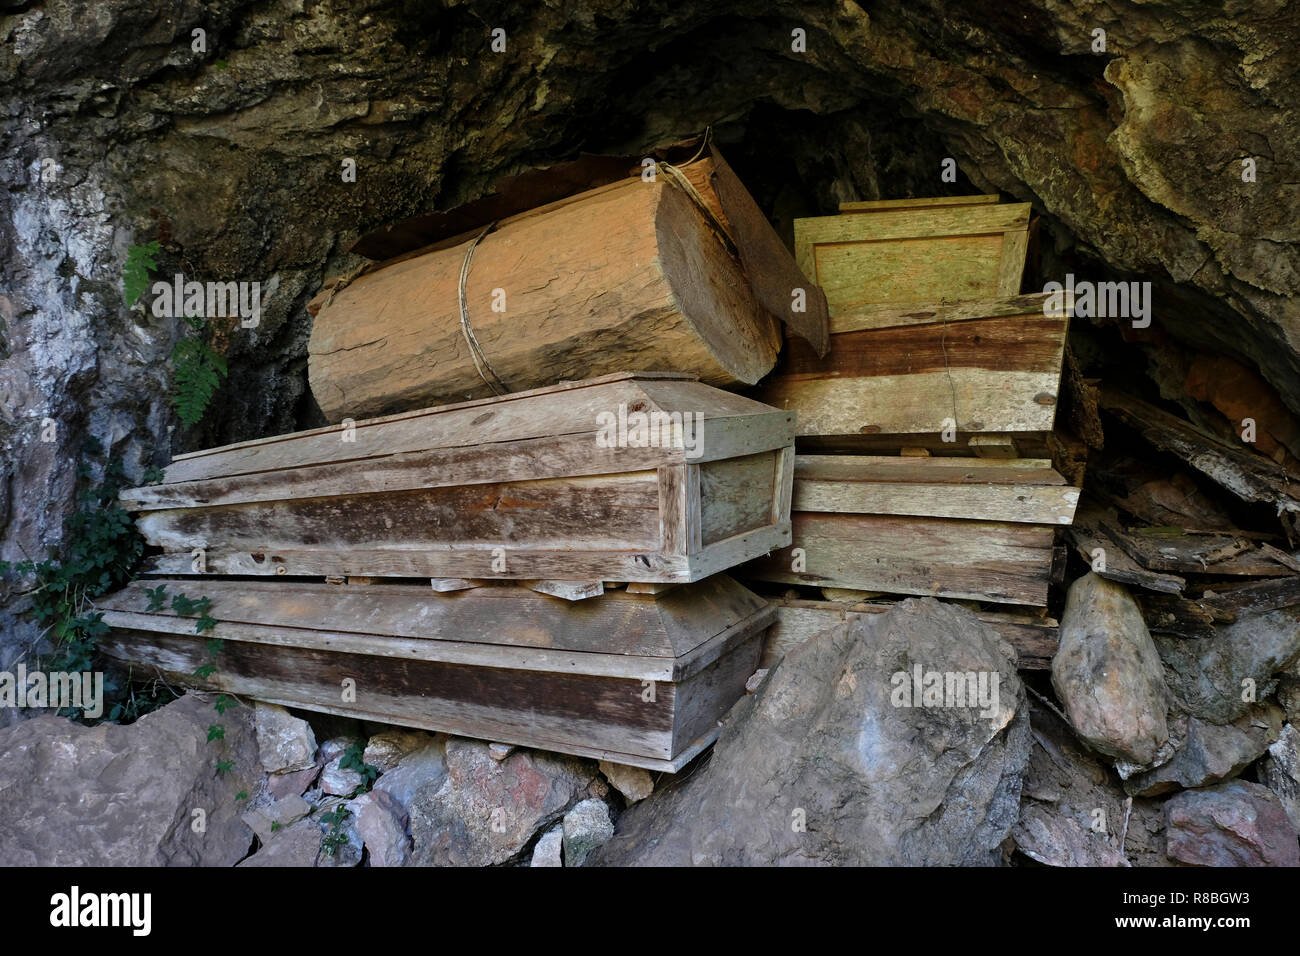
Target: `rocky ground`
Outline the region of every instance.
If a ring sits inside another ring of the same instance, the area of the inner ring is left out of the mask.
[[[894,609],[818,635],[791,652],[728,716],[716,748],[675,776],[497,744],[306,714],[254,702],[225,712],[226,737],[206,742],[212,702],[191,694],[127,726],[83,727],[53,716],[27,720],[0,733],[0,865],[422,866],[789,865],[1300,866],[1300,666],[1300,613],[1265,615],[1231,638],[1187,646],[1152,640],[1122,587],[1088,576],[1074,585],[1051,678],[1062,706],[1018,678],[1010,646],[966,609],[930,599],[910,599]],[[908,706],[897,698],[895,676],[919,665],[929,671],[999,675],[993,707]],[[1241,692],[1252,679],[1261,696]]]

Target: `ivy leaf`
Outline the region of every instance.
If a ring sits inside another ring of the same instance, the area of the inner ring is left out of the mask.
[[[199,634],[212,630],[219,621],[205,613],[197,620],[195,627],[195,632]]]
[[[204,597],[197,599],[192,599],[182,593],[173,596],[171,604],[173,611],[182,616],[191,616],[205,613],[211,606],[210,598]]]
[[[128,307],[132,307],[148,287],[150,273],[158,267],[154,258],[160,251],[160,244],[157,240],[143,245],[131,245],[128,250],[127,257],[123,272],[123,280],[125,299]]]
[[[208,729],[207,741],[211,742],[215,740],[220,740],[224,738],[225,729],[223,725],[219,724],[213,724]]]
[[[157,588],[151,589],[145,589],[149,597],[149,602],[147,610],[150,612],[162,610],[165,606],[166,584],[161,584]]]
[[[228,710],[238,706],[238,701],[228,695],[222,694],[217,697],[213,707],[219,714],[223,715]]]
[[[207,663],[200,666],[193,671],[193,676],[199,679],[207,679],[216,669],[215,664]]]
[[[234,765],[234,760],[222,760],[217,763],[216,770],[218,774],[223,774],[233,769]]]

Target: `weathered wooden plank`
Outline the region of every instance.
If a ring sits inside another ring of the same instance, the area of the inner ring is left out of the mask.
[[[1058,306],[1050,304],[1050,295],[1043,293],[1001,295],[993,298],[949,300],[919,304],[878,303],[838,312],[831,319],[830,331],[833,335],[863,330],[919,325],[949,325],[962,322],[997,317],[1019,316],[1028,321],[1035,317],[1069,318],[1068,302]]]
[[[973,205],[931,206],[914,209],[903,207],[877,211],[868,216],[842,215],[794,219],[796,249],[803,243],[817,244],[875,242],[889,240],[998,234],[999,241],[1003,232],[1027,229],[1030,203],[995,203]]]
[[[899,209],[914,210],[936,208],[995,204],[999,202],[999,194],[979,194],[968,196],[883,200],[855,201],[844,201],[839,204],[840,214],[849,213],[888,211]]]
[[[653,551],[659,545],[659,497],[654,471],[629,474],[435,488],[382,494],[360,494],[145,512],[136,523],[148,543],[171,550],[217,547],[224,551],[332,550],[342,548],[386,548],[401,550],[471,546],[513,548],[518,541],[533,550],[581,549],[593,540],[592,528],[598,528],[601,547],[621,551]]]
[[[779,452],[762,452],[752,455],[698,465],[701,544],[710,544],[745,532],[757,530],[772,523],[773,502],[777,495]]]
[[[975,435],[968,440],[968,446],[977,457],[995,459],[1016,459],[1019,455],[1014,440],[1008,436],[983,436]]]
[[[691,557],[650,552],[616,552],[585,550],[545,552],[514,548],[468,547],[436,550],[358,549],[331,551],[227,551],[216,549],[206,551],[206,575],[279,575],[307,577],[365,574],[381,577],[431,578],[436,577],[460,577],[499,580],[546,578],[560,580],[611,580],[683,583],[702,580]],[[145,575],[195,576],[188,553],[166,553],[146,558],[143,565]]]
[[[1218,625],[1231,623],[1236,619],[1234,614],[1213,608],[1198,600],[1185,598],[1171,594],[1155,594],[1139,592],[1134,594],[1148,629],[1154,632],[1169,633],[1185,637],[1213,637]]]
[[[887,603],[864,602],[848,603],[795,599],[783,599],[775,602],[777,619],[767,633],[759,667],[771,668],[788,652],[815,634],[849,621],[857,615],[883,613],[893,606]],[[1044,670],[1049,668],[1059,642],[1058,625],[1054,619],[1038,617],[1029,614],[977,611],[977,617],[996,631],[1016,649],[1018,670]]]
[[[935,304],[913,312],[855,316],[853,329],[832,334],[832,346],[826,358],[818,358],[800,342],[790,342],[775,372],[759,387],[758,396],[772,406],[797,412],[799,436],[845,436],[867,434],[937,434],[954,429],[961,433],[1048,432],[1053,428],[1069,318],[1060,312],[1045,317],[1040,310],[1025,312],[1027,296],[962,305],[959,319],[947,320],[950,307]],[[877,326],[875,320],[894,323],[907,316],[927,321]]]
[[[1146,440],[1159,449],[1173,454],[1244,501],[1273,503],[1285,511],[1300,512],[1300,499],[1295,496],[1294,488],[1300,479],[1272,461],[1245,449],[1226,444],[1190,423],[1112,387],[1102,387],[1099,393],[1099,406],[1139,432]]]
[[[931,371],[888,376],[840,377],[782,376],[768,379],[762,388],[762,398],[776,407],[798,412],[798,436],[906,435],[908,439],[893,444],[916,444],[911,435],[939,435],[955,421],[958,432],[1046,432],[1052,430],[1056,405],[1036,402],[1037,395],[1055,400],[1059,377],[1049,372],[992,371],[975,369],[954,368],[948,371]]]
[[[761,620],[767,604],[725,574],[707,580],[661,591],[655,596],[609,590],[598,599],[569,605],[513,583],[487,582],[477,589],[441,594],[417,585],[381,583],[368,588],[346,588],[310,582],[206,580],[197,586],[192,580],[136,581],[95,601],[98,610],[153,614],[175,621],[171,607],[148,613],[150,585],[165,584],[168,594],[204,595],[211,600],[210,614],[223,623],[278,627],[308,634],[314,631],[350,631],[381,637],[431,639],[448,634],[453,641],[572,652],[683,658],[739,621]]]
[[[780,447],[781,418],[772,416],[773,410],[749,398],[709,387],[679,373],[622,373],[501,396],[357,421],[350,429],[338,425],[234,444],[176,456],[165,472],[165,484],[325,464],[375,459],[442,449],[476,449],[538,439],[548,440],[570,435],[589,438],[595,448],[601,413],[617,413],[620,406],[647,414],[700,413],[711,436],[694,462],[709,460],[708,446],[727,441],[730,430],[715,427],[725,419],[761,418],[737,434],[744,454],[758,449],[747,443],[773,441],[766,448]],[[684,446],[660,447],[660,464],[686,460]],[[742,452],[722,445],[714,451],[718,458]],[[520,447],[521,455],[537,454],[540,445]],[[510,477],[508,467],[496,480]]]
[[[1179,594],[1185,589],[1186,580],[1179,576],[1148,571],[1132,560],[1124,550],[1097,527],[1080,523],[1080,518],[1076,515],[1075,523],[1067,532],[1081,559],[1094,568],[1100,577],[1120,583],[1168,594]],[[1099,551],[1104,560],[1104,564],[1098,564]]]
[[[990,459],[959,457],[928,457],[919,462],[913,458],[889,456],[829,455],[799,454],[795,460],[795,480],[910,482],[926,484],[980,484],[1053,486],[1066,484],[1065,479],[1052,468],[1050,460],[1044,458]]]
[[[1212,593],[1207,591],[1200,600],[1201,604],[1213,611],[1225,612],[1240,616],[1300,605],[1300,574],[1226,588],[1222,587]]]
[[[1070,524],[1079,498],[1079,489],[1062,486],[951,484],[940,483],[861,481],[833,481],[797,478],[794,486],[793,509],[797,512],[846,512],[889,515],[908,515],[1046,524]]]
[[[982,600],[1027,605],[1045,605],[1052,557],[1053,530],[1051,526],[878,515],[806,513],[794,511],[791,546],[746,565],[744,573],[758,580]]]
[[[1104,519],[1102,525],[1108,536],[1117,543],[1133,558],[1149,570],[1184,574],[1189,573],[1210,573],[1210,568],[1232,559],[1251,549],[1252,545],[1245,539],[1231,535],[1190,535],[1179,529],[1141,529],[1134,531],[1126,530],[1110,519]]]

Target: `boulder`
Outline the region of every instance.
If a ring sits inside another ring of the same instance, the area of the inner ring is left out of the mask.
[[[235,796],[255,791],[262,775],[249,707],[237,707],[218,718],[210,699],[189,694],[127,725],[84,726],[56,716],[33,717],[0,731],[0,866],[231,866],[249,853],[254,831],[239,818],[245,806]],[[208,727],[220,721],[226,729],[222,741],[207,741]],[[219,761],[233,761],[232,769],[218,773]]]
[[[1300,654],[1300,606],[1237,618],[1233,624],[1220,629],[1213,638],[1197,640],[1160,636],[1156,642],[1166,670],[1166,680],[1180,706],[1190,715],[1221,724],[1228,724],[1245,714],[1253,701],[1263,699],[1273,676],[1286,669]]]
[[[1080,742],[1066,724],[1044,706],[1035,704],[1030,711],[1034,741],[1021,795],[1020,817],[1010,833],[1018,850],[1039,863],[1060,867],[1112,867],[1171,865],[1165,854],[1163,808],[1154,800],[1127,800],[1116,773]]]
[[[322,853],[322,832],[316,822],[309,818],[304,818],[283,829],[277,829],[257,852],[238,863],[238,867],[282,867],[301,868],[317,866]]]
[[[299,795],[292,795],[263,806],[251,809],[242,815],[243,820],[263,843],[267,843],[282,829],[309,815],[312,810],[311,805]]]
[[[1174,735],[1181,739],[1171,758],[1165,763],[1149,771],[1131,776],[1125,782],[1125,789],[1134,795],[1153,796],[1174,790],[1201,787],[1234,777],[1262,755],[1281,733],[1284,715],[1282,709],[1271,703],[1250,705],[1249,710],[1230,724],[1222,725],[1208,722],[1195,717],[1178,719],[1187,727]]]
[[[635,803],[649,796],[654,791],[654,782],[649,772],[641,768],[604,761],[599,761],[599,770],[613,787],[623,795],[628,805]]]
[[[331,799],[318,806],[317,822],[322,849],[315,865],[323,867],[356,867],[362,862],[364,850],[363,838],[360,832],[358,817],[350,801]],[[341,807],[343,814],[342,819],[336,824],[323,820],[324,816],[338,812]]]
[[[320,771],[319,766],[313,766],[302,770],[267,774],[267,791],[274,799],[280,799],[292,796],[300,796],[314,784]]]
[[[1300,866],[1300,841],[1277,796],[1261,785],[1242,781],[1232,781],[1207,789],[1182,792],[1166,802],[1168,856],[1183,863],[1204,866]]]
[[[999,863],[1002,844],[1018,815],[1021,784],[1030,749],[1029,721],[1011,647],[970,611],[929,598],[906,600],[890,609],[817,634],[787,654],[757,691],[733,706],[710,759],[670,786],[621,815],[614,838],[590,857],[588,865],[955,865]],[[957,675],[973,678],[976,693],[959,702]]]
[[[356,818],[356,828],[369,854],[370,865],[376,867],[394,867],[404,865],[410,853],[410,838],[407,832],[407,815],[402,807],[390,793],[376,789],[351,801],[349,807]]]
[[[305,770],[314,767],[317,747],[315,736],[307,721],[295,717],[281,706],[257,702],[253,704],[254,722],[262,765],[267,772],[274,774]]]
[[[1293,826],[1300,831],[1300,731],[1292,724],[1287,724],[1277,739],[1269,748],[1267,757],[1261,762],[1259,770],[1260,781],[1276,794]]]
[[[563,826],[556,826],[541,836],[536,843],[530,864],[531,867],[563,867],[562,856]]]
[[[417,793],[422,787],[427,787],[436,792],[446,777],[445,740],[440,737],[431,737],[422,748],[403,755],[396,767],[381,774],[372,790],[384,791],[393,796],[400,807],[406,811]]]
[[[354,769],[344,769],[341,765],[343,756],[334,756],[322,769],[320,777],[320,788],[325,794],[349,797],[362,785],[362,775]]]
[[[1072,583],[1060,624],[1060,643],[1051,666],[1052,683],[1070,721],[1083,740],[1103,754],[1138,765],[1154,763],[1168,742],[1166,715],[1168,695],[1159,655],[1136,603],[1123,586],[1090,573]]]
[[[563,844],[563,857],[568,866],[582,866],[592,852],[607,842],[614,835],[614,826],[610,817],[608,805],[601,799],[591,798],[580,802],[564,815],[562,826]]]
[[[363,755],[364,762],[377,768],[381,773],[394,769],[406,755],[422,749],[435,741],[433,735],[425,732],[394,729],[379,732],[371,736],[367,742]]]
[[[407,865],[453,865],[480,866],[504,863],[520,853],[538,831],[560,820],[568,809],[582,797],[595,774],[595,765],[589,761],[538,752],[517,750],[501,761],[494,759],[486,743],[453,737],[446,744],[446,779],[427,783],[417,790],[408,808],[414,848]]]

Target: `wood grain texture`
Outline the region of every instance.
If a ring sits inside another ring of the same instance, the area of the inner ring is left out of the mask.
[[[839,203],[839,213],[881,212],[901,209],[910,210],[995,204],[999,202],[999,194],[980,194],[969,196],[857,201],[847,201]]]
[[[194,634],[193,619],[147,610],[148,600],[138,583],[101,601],[111,631],[100,647],[111,657],[185,684],[213,688],[278,704],[673,770],[711,740],[719,719],[741,694],[760,652],[761,635],[775,615],[774,609],[727,578],[654,596],[613,592],[575,605],[516,587],[491,587],[441,596],[417,586],[383,585],[355,589],[327,585],[212,582],[210,612],[219,622],[207,636]],[[195,679],[194,670],[211,659],[205,645],[210,636],[225,641],[210,679]],[[341,693],[347,678],[355,683],[355,701]]]
[[[794,220],[796,260],[806,274],[825,289],[833,324],[837,314],[875,304],[900,304],[988,298],[1019,293],[1025,246],[1018,238],[1006,239],[1007,234],[1027,233],[1029,203],[899,207],[865,213]]]
[[[459,592],[439,593],[418,585],[382,583],[360,589],[305,582],[208,580],[203,586],[219,629],[232,624],[281,628],[313,643],[315,632],[345,632],[377,638],[401,638],[436,642],[420,652],[435,659],[449,643],[472,644],[518,652],[530,649],[584,656],[659,658],[670,662],[686,657],[739,622],[761,626],[767,615],[767,604],[727,575],[716,575],[708,580],[652,595],[610,590],[596,599],[573,603],[535,592],[523,585],[497,583]],[[150,615],[160,621],[181,622],[184,630],[193,631],[193,620],[178,617],[169,609],[150,613],[146,587],[166,584],[170,593],[183,593],[192,586],[187,580],[135,582],[96,601],[97,610]]]
[[[794,415],[678,376],[649,373],[608,378],[357,423],[346,442],[338,429],[321,429],[182,456],[169,467],[163,483],[122,492],[122,505],[140,512],[136,523],[149,542],[170,552],[147,562],[149,573],[191,574],[188,555],[195,548],[206,551],[207,574],[543,579],[578,582],[632,580],[669,583],[695,580],[730,566],[717,563],[726,554],[736,564],[788,541],[789,475],[775,465],[794,440]],[[635,432],[637,415],[653,426],[649,434]],[[623,434],[612,434],[608,422],[622,422]]]
[[[741,573],[757,580],[969,599],[1037,606],[1046,605],[1052,557],[1053,528],[1039,525],[880,515],[793,513],[792,546],[747,564]],[[803,570],[797,570],[792,549],[803,549]]]
[[[663,176],[655,182],[631,180],[569,199],[535,215],[522,216],[486,236],[475,248],[465,291],[471,326],[489,365],[510,392],[627,369],[686,370],[715,385],[753,384],[772,367],[780,343],[777,323],[757,302],[741,268],[682,188]],[[357,278],[319,310],[308,347],[311,389],[327,419],[336,421],[493,394],[473,359],[462,328],[457,287],[469,243],[406,258]]]
[[[1039,296],[1018,296],[950,306],[932,304],[918,308],[855,313],[844,325],[833,324],[830,353],[820,359],[800,342],[790,342],[776,371],[763,382],[756,395],[768,405],[797,412],[799,436],[825,436],[938,434],[953,423],[960,433],[1049,432],[1054,424],[1069,317],[1057,312],[1046,316],[1033,306]]]

